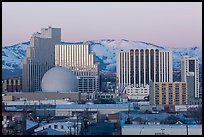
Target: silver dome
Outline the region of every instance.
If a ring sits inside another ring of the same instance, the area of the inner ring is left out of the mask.
[[[44,75],[41,82],[41,87],[43,92],[68,92],[77,91],[77,79],[73,72],[67,68],[63,67],[54,67],[47,71]]]

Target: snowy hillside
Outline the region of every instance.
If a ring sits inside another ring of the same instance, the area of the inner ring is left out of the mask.
[[[192,48],[174,48],[173,51],[174,69],[179,69],[180,67],[181,56],[186,55],[188,55],[194,57],[197,55],[199,60],[199,64],[202,64],[202,48],[194,47]]]
[[[14,70],[15,69],[22,69],[22,61],[25,56],[27,47],[29,46],[29,42],[24,42],[26,43],[21,43],[11,46],[6,46],[2,48],[2,69]]]
[[[117,50],[122,49],[124,50],[134,48],[154,48],[165,49],[164,47],[144,42],[136,41],[131,41],[123,39],[121,40],[116,40],[107,39],[103,40],[95,40],[91,41],[79,42],[77,43],[86,43],[90,45],[91,47],[91,51],[95,53],[96,55],[96,61],[100,63],[100,68],[102,73],[109,72],[116,72],[116,58],[115,54]],[[22,69],[22,61],[24,57],[26,52],[26,48],[29,46],[29,42],[24,42],[26,43],[22,43],[11,46],[4,46],[2,49],[2,66],[3,70],[2,75],[5,71],[9,72],[8,71],[14,72],[17,70]],[[180,59],[182,55],[187,55],[194,56],[198,54],[199,59],[199,63],[202,64],[202,49],[197,47],[193,47],[195,48],[176,48],[172,49],[173,53],[173,59],[174,69],[177,70],[180,68]],[[65,44],[71,43],[72,42],[61,42]]]

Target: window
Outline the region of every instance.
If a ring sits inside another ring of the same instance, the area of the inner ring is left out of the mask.
[[[65,126],[61,125],[61,129],[64,129],[64,127]]]
[[[51,128],[51,125],[47,126],[50,128]]]
[[[7,116],[7,120],[11,120],[11,116]]]
[[[55,130],[57,127],[57,125],[54,125]]]

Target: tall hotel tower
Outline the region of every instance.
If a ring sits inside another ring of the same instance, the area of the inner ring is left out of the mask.
[[[173,76],[172,69],[172,55],[171,51],[167,51],[158,49],[151,49],[147,48],[143,49],[137,48],[139,49],[132,49],[127,51],[119,50],[117,54],[117,75],[118,91],[121,92],[126,92],[126,93],[130,99],[143,99],[146,95],[146,98],[149,94],[149,84],[151,79],[154,82],[171,82],[173,81],[172,74]]]
[[[194,78],[194,86],[195,92],[194,90],[195,94],[194,93],[195,97],[195,98],[199,98],[199,68],[198,57],[183,56],[181,59],[181,81],[183,82],[187,82],[187,76],[193,76]]]
[[[91,54],[89,45],[85,44],[64,44],[60,45],[56,45],[55,48],[55,65],[57,66],[61,66],[66,67],[70,69],[74,72],[77,77],[78,81],[78,91],[81,92],[90,92],[99,91],[99,64],[96,64],[95,61],[95,54]]]
[[[30,45],[27,49],[26,52],[26,56],[23,61],[23,77],[22,82],[23,80],[22,86],[24,92],[29,92],[40,91],[41,89],[41,85],[40,85],[42,77],[43,77],[44,73],[55,65],[54,52],[55,48],[55,44],[60,44],[61,42],[61,29],[59,28],[54,28],[48,27],[50,28],[43,28],[41,29],[41,33],[37,33],[39,32],[33,34],[30,40]]]

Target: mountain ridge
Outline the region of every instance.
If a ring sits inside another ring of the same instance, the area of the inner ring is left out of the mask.
[[[141,41],[132,41],[124,39],[116,39],[118,40],[110,39],[103,39],[99,40],[94,40],[75,42],[70,42],[62,41],[61,44],[79,44],[86,43],[90,45],[91,51],[92,52],[96,54],[96,62],[100,62],[100,71],[103,73],[111,72],[114,73],[116,72],[116,59],[115,54],[117,50],[123,49],[127,50],[133,48],[158,48],[162,50],[166,50],[171,49],[173,54],[173,68],[175,71],[180,69],[180,59],[182,55],[185,55],[194,56],[198,55],[199,61],[199,63],[202,67],[202,48],[195,46],[196,47],[186,48],[172,48],[164,47],[147,42]],[[29,41],[25,42],[24,42],[9,46],[2,46],[2,74],[4,75],[8,75],[10,71],[11,73],[15,73],[15,71],[18,71],[18,74],[22,68],[22,61],[26,54],[26,50],[30,43]],[[8,73],[4,74],[5,70]]]

